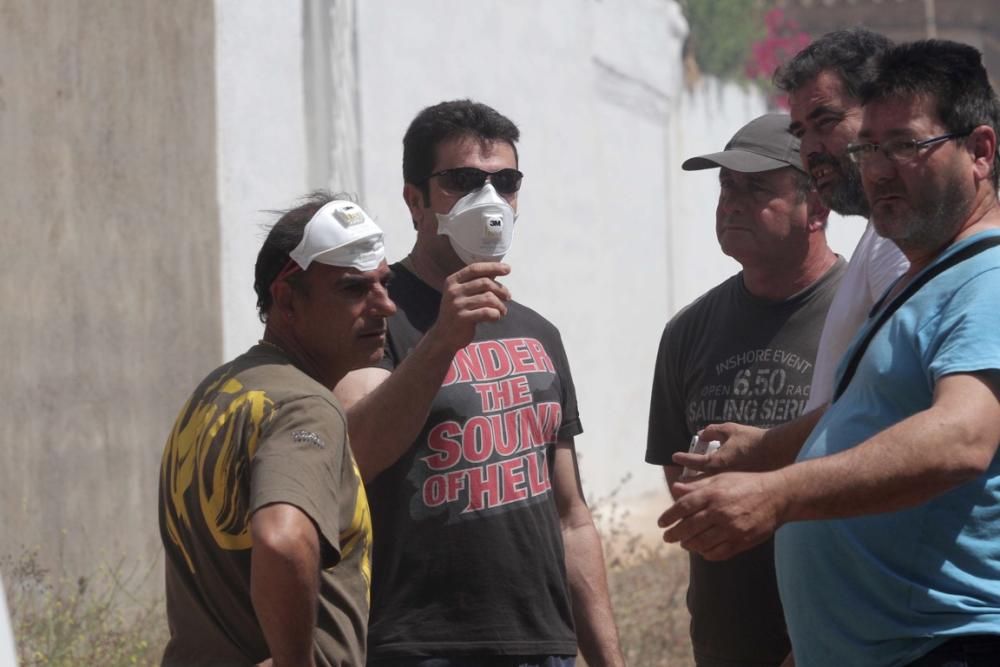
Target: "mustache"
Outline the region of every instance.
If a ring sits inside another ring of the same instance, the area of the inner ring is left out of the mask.
[[[873,202],[882,197],[889,196],[904,196],[905,192],[900,188],[889,185],[884,185],[880,186],[873,186],[866,191],[867,196],[869,201]]]
[[[807,156],[808,164],[809,169],[811,169],[823,165],[833,167],[839,169],[844,162],[829,153],[823,152],[825,153],[814,153]]]
[[[380,323],[376,324],[374,323],[370,326],[363,329],[359,334],[363,336],[379,335],[387,333],[387,324],[384,320]]]

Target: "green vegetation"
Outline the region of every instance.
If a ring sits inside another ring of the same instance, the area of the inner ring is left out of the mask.
[[[688,554],[675,547],[669,547],[654,535],[638,536],[629,525],[629,509],[618,502],[617,497],[630,480],[628,475],[610,495],[592,502],[592,511],[604,545],[611,599],[619,632],[621,645],[627,664],[645,667],[694,667],[689,638],[689,616],[685,600],[688,580]]]
[[[138,667],[158,665],[168,634],[162,597],[140,593],[153,568],[125,570],[122,563],[74,581],[55,577],[39,565],[37,553],[25,552],[18,557],[0,558],[0,568],[7,593],[21,667],[77,667],[84,664],[105,667]],[[628,526],[629,512],[616,498],[627,483],[625,479],[614,493],[592,503],[595,519],[601,531],[606,554],[610,591],[627,664],[645,667],[689,667],[693,666],[688,635],[689,619],[685,603],[688,569],[686,553],[645,536],[636,535]]]
[[[135,596],[149,570],[138,576],[138,570],[125,571],[121,563],[90,577],[81,577],[74,581],[56,578],[38,564],[37,552],[23,552],[19,558],[5,557],[0,562],[21,667],[77,667],[81,665],[99,665],[103,667],[137,667],[158,665],[167,632],[162,599],[142,601]]]
[[[764,9],[762,2],[745,0],[679,0],[690,29],[690,48],[702,72],[727,80],[745,80],[747,64],[753,43],[765,37],[766,32],[763,21]]]

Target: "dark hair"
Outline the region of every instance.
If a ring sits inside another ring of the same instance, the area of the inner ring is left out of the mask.
[[[835,72],[844,84],[845,92],[855,98],[859,98],[862,86],[873,78],[875,73],[875,59],[891,47],[893,43],[885,36],[861,27],[855,27],[827,33],[812,42],[790,60],[775,71],[773,82],[778,89],[788,93],[796,91],[814,79],[822,72],[827,70]]]
[[[437,146],[447,140],[462,137],[472,137],[482,142],[505,141],[513,148],[517,160],[516,144],[520,135],[518,128],[512,121],[487,105],[465,99],[443,102],[423,109],[412,121],[403,139],[403,174],[405,182],[420,186],[427,194],[426,181],[434,168]]]
[[[260,320],[266,323],[268,313],[272,305],[271,286],[275,279],[290,260],[290,253],[301,242],[305,227],[318,210],[331,201],[340,200],[355,200],[352,196],[341,193],[333,194],[324,190],[317,190],[303,198],[303,203],[296,207],[285,211],[273,211],[281,216],[270,229],[257,257],[255,268],[254,289],[257,295],[257,309]],[[301,272],[289,277],[289,282],[295,289],[303,289]]]
[[[879,58],[877,76],[861,90],[862,104],[899,97],[926,97],[934,106],[938,119],[949,133],[968,132],[982,125],[990,126],[1000,137],[1000,103],[982,64],[981,53],[972,46],[948,40],[923,40],[895,46]],[[996,191],[1000,172],[1000,151],[995,152],[991,180]]]

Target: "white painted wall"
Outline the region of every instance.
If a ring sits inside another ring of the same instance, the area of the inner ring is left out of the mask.
[[[307,191],[308,158],[306,148],[303,78],[303,29],[300,3],[278,3],[265,0],[215,0],[216,34],[216,101],[218,193],[221,234],[221,282],[223,310],[223,350],[226,360],[237,355],[257,341],[263,330],[256,314],[253,275],[254,262],[265,235],[265,227],[276,220],[270,209],[289,207]]]
[[[669,205],[667,190],[667,116],[680,93],[681,44],[687,28],[676,4],[660,0],[592,2],[507,0],[470,3],[442,0],[415,3],[390,0],[358,3],[358,54],[364,163],[364,203],[386,230],[390,256],[400,258],[411,246],[414,232],[401,197],[401,138],[417,111],[445,99],[468,97],[490,104],[516,122],[523,132],[519,148],[525,179],[520,198],[520,215],[512,252],[507,257],[514,270],[507,282],[516,298],[546,316],[561,329],[575,377],[585,432],[578,441],[588,492],[605,493],[628,471],[641,466],[652,364],[668,301],[666,252]]]
[[[404,257],[413,241],[412,227],[402,199],[401,139],[417,111],[442,100],[468,97],[490,104],[519,124],[523,134],[519,149],[525,178],[508,282],[516,298],[551,319],[562,331],[576,381],[585,431],[578,441],[585,484],[590,496],[608,494],[627,473],[633,476],[625,495],[663,488],[659,470],[643,463],[649,388],[657,345],[664,323],[678,309],[739,268],[719,252],[714,233],[714,210],[718,192],[716,172],[682,172],[679,164],[690,155],[719,150],[738,127],[766,110],[758,92],[706,79],[687,92],[682,83],[681,45],[688,29],[676,3],[663,0],[481,0],[475,3],[458,0],[366,0],[354,3],[354,49],[331,46],[337,68],[354,52],[361,163],[360,176],[347,169],[349,183],[328,182],[333,189],[361,188],[361,202],[385,229],[390,260]],[[307,188],[307,127],[322,128],[323,118],[302,118],[323,105],[303,107],[303,76],[315,82],[316,71],[302,71],[303,31],[301,15],[287,3],[216,0],[218,31],[220,205],[223,229],[223,281],[226,357],[239,353],[258,336],[250,267],[260,243],[259,224],[270,219],[259,210],[287,204]],[[848,255],[862,226],[834,223],[835,248]],[[343,0],[309,0],[315,16],[344,11]],[[841,230],[857,228],[841,240]]]

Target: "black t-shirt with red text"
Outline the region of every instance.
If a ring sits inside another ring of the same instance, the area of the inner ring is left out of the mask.
[[[576,655],[576,643],[566,579],[562,538],[551,482],[555,443],[581,433],[574,387],[558,330],[532,310],[512,301],[502,321],[478,325],[475,340],[458,353],[431,407],[429,417],[413,445],[395,464],[377,476],[368,486],[374,533],[372,604],[369,632],[369,658],[415,655]],[[400,265],[393,265],[396,277],[388,289],[399,310],[390,320],[386,355],[380,365],[390,370],[403,361],[437,317],[441,295]]]

